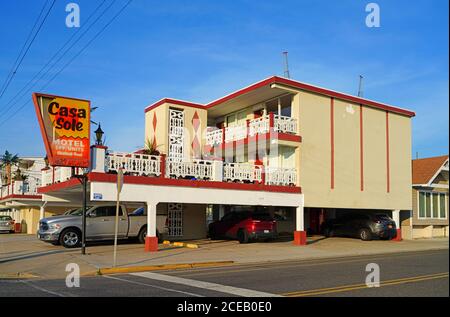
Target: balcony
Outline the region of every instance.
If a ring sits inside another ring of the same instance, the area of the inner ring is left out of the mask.
[[[247,125],[242,125],[223,128],[225,129],[212,129],[206,133],[206,144],[209,146],[215,146],[224,143],[228,143],[241,140],[258,135],[266,134],[270,132],[272,127],[274,132],[288,134],[297,135],[298,131],[298,125],[297,120],[291,117],[283,116],[270,113],[270,114],[251,120],[247,120]]]
[[[12,181],[12,183],[1,187],[0,197],[2,198],[14,195],[18,195],[31,196],[38,195],[37,190],[37,183],[33,180],[29,181]]]
[[[122,168],[125,175],[136,176],[159,177],[174,179],[185,179],[218,182],[248,183],[281,186],[296,186],[297,176],[297,169],[269,168],[265,169],[263,165],[255,165],[248,163],[224,163],[218,160],[206,160],[194,159],[190,161],[178,162],[167,159],[164,155],[160,156],[126,153],[110,153],[106,155],[105,164],[105,173],[117,173],[118,169]]]
[[[52,167],[50,168],[44,169],[42,172],[42,186],[47,186],[56,183],[61,183],[71,179],[73,176],[77,175],[81,175],[87,170],[79,168],[63,167]]]

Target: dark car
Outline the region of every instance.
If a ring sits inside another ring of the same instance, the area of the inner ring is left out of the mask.
[[[277,232],[276,221],[268,213],[240,212],[229,212],[221,220],[211,223],[208,232],[209,236],[212,240],[217,239],[236,239],[241,243],[246,243],[252,240],[271,240],[277,238]]]
[[[369,241],[376,238],[381,239],[392,239],[396,237],[396,226],[394,221],[386,214],[347,214],[336,218],[328,220],[322,224],[322,232],[326,237],[341,236],[359,238],[364,241]]]

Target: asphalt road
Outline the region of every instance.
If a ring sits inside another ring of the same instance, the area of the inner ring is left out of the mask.
[[[394,255],[381,255],[301,261],[278,262],[187,270],[150,272],[92,277],[81,277],[80,288],[67,288],[64,280],[45,280],[35,279],[13,280],[0,280],[0,296],[53,296],[70,297],[87,296],[91,297],[102,296],[121,296],[140,297],[144,296],[161,297],[191,297],[266,296],[355,296],[359,297],[374,296],[388,297],[403,296],[449,296],[449,250],[434,251],[402,253]],[[380,269],[380,287],[368,288],[365,283],[367,275],[366,266],[370,263],[376,263]]]

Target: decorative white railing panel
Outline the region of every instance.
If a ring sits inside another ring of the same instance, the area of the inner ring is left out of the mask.
[[[266,185],[272,185],[285,186],[296,185],[297,183],[297,170],[294,168],[283,168],[267,167],[266,169],[266,173],[265,177]]]
[[[274,116],[274,130],[278,132],[294,134],[298,133],[297,132],[297,120],[293,118],[285,116],[275,115]]]
[[[119,168],[123,169],[124,173],[134,174],[140,176],[157,176],[161,175],[161,157],[157,156],[141,154],[125,153],[119,153],[115,152],[113,153],[109,153],[106,157],[106,170],[111,171],[118,172]]]
[[[225,128],[225,142],[227,143],[231,142],[245,139],[247,136],[247,126],[245,125],[241,125],[237,126],[229,127]]]
[[[184,112],[181,110],[169,109],[169,148],[168,157],[169,161],[181,162],[183,160],[184,152]]]
[[[228,163],[224,164],[223,171],[223,180],[226,181],[254,182],[262,182],[262,167],[248,163],[241,164],[237,163]]]
[[[194,160],[190,162],[175,162],[169,161],[167,162],[166,171],[167,176],[176,177],[176,178],[183,177],[190,177],[198,179],[207,180],[214,180],[214,172],[213,174],[214,161],[204,160]]]
[[[264,134],[269,132],[270,130],[270,119],[269,115],[267,115],[249,121],[249,134],[250,136],[254,136],[257,134]]]
[[[223,130],[221,129],[216,129],[214,130],[208,131],[206,134],[206,144],[212,146],[216,145],[217,144],[222,144],[223,142]]]

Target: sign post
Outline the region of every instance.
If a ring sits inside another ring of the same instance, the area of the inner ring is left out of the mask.
[[[123,169],[119,167],[117,177],[117,194],[115,224],[114,247],[113,262],[113,267],[116,267],[117,251],[117,240],[118,236],[119,218],[120,198],[120,193],[122,189],[123,185]]]
[[[33,93],[32,97],[45,146],[47,154],[49,165],[53,167],[72,167],[85,168],[89,168],[90,164],[90,101],[86,100],[58,96],[38,93]],[[85,254],[86,228],[86,217],[88,170],[81,175],[72,175],[72,177],[76,177],[82,181],[83,193],[82,238],[81,236],[82,254]]]

